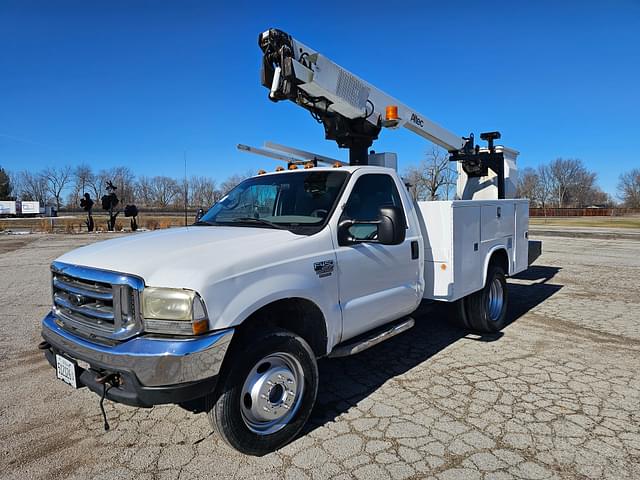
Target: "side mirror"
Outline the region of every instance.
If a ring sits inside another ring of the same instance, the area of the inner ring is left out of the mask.
[[[384,206],[379,208],[378,221],[369,221],[345,220],[340,223],[338,227],[338,241],[339,245],[344,246],[359,243],[378,243],[386,245],[398,245],[405,241],[406,233],[406,224],[404,215],[401,208],[393,206]],[[376,225],[376,238],[355,238],[350,232],[350,228],[354,225]]]
[[[379,212],[378,229],[378,242],[387,245],[398,245],[405,241],[406,234],[406,224],[404,215],[402,211],[399,207],[391,206],[385,206],[380,208]]]

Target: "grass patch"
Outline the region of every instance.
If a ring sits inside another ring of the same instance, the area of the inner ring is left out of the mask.
[[[640,229],[640,217],[631,216],[625,217],[607,217],[530,217],[530,226],[549,226],[572,227],[588,227],[611,228],[621,228]]]

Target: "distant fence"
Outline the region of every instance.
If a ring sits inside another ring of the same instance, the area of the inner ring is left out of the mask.
[[[148,207],[138,207],[139,214],[156,215],[166,215],[179,216],[184,215],[184,208],[180,209],[180,208],[169,207],[163,208],[158,207],[154,208]],[[86,213],[83,209],[74,207],[75,208],[61,207],[58,213],[60,216],[65,215],[86,215]],[[108,215],[108,213],[97,206],[94,206],[93,211],[93,216]],[[188,207],[188,216],[195,216],[198,209],[193,207]],[[124,206],[120,209],[124,211]],[[123,211],[120,216],[124,216]]]
[[[634,208],[537,208],[531,207],[529,210],[529,217],[570,217],[593,216],[619,216],[640,215],[640,209]]]

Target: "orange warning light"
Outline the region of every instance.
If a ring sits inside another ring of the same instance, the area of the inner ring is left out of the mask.
[[[385,116],[387,121],[395,120],[399,120],[398,113],[398,109],[397,105],[390,105],[386,106],[386,111]]]

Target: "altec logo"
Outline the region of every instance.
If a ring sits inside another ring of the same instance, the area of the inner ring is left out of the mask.
[[[412,113],[410,120],[414,123],[420,127],[423,127],[424,125],[424,121],[414,113]]]

